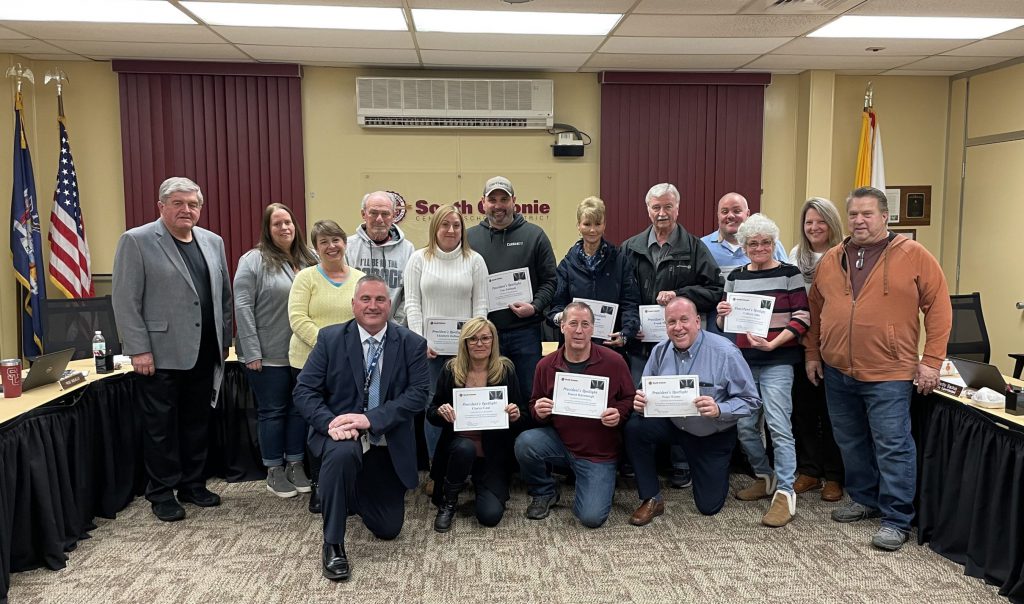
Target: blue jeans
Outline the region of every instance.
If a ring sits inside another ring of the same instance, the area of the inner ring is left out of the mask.
[[[292,402],[292,390],[296,384],[292,369],[288,367],[273,367],[263,366],[261,371],[245,370],[246,377],[257,403],[258,413],[258,434],[263,464],[267,467],[281,466],[285,462],[302,461],[304,456],[307,425]]]
[[[758,386],[763,405],[749,416],[740,418],[737,423],[740,444],[756,475],[771,477],[773,472],[768,460],[760,424],[763,415],[773,446],[777,489],[792,493],[796,470],[796,453],[791,420],[792,406],[793,365],[750,366],[751,372]]]
[[[428,359],[428,365],[430,373],[430,385],[428,403],[428,407],[433,399],[436,392],[436,386],[438,379],[442,372],[444,364],[453,357],[440,355],[433,359]],[[428,453],[428,459],[433,460],[441,434],[442,428],[435,426],[428,421],[423,421],[423,430]]]
[[[526,430],[515,441],[515,454],[519,464],[522,479],[528,486],[528,492],[532,497],[551,496],[556,495],[556,483],[549,470],[549,465],[572,469],[576,476],[575,496],[573,506],[573,514],[588,528],[597,528],[603,524],[610,513],[615,486],[617,462],[613,460],[605,462],[596,462],[575,458],[566,448],[552,426]]]
[[[845,468],[845,488],[854,502],[881,510],[882,516],[881,525],[909,532],[914,514],[913,502],[915,494],[917,465],[916,446],[912,436],[909,408],[913,385],[911,381],[864,382],[850,377],[826,365],[824,371],[827,402],[836,442],[841,451]]]
[[[501,354],[510,359],[515,366],[522,396],[526,399],[531,398],[535,370],[537,365],[542,357],[542,335],[540,323],[522,328],[499,330],[498,335]]]

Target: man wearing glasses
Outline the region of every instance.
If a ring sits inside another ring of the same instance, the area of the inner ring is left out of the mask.
[[[928,394],[936,387],[950,332],[952,313],[945,276],[935,258],[918,242],[888,231],[888,204],[884,192],[871,187],[860,187],[851,193],[846,202],[850,237],[823,255],[809,293],[811,325],[804,339],[807,377],[816,385],[823,378],[835,439],[844,459],[846,488],[852,501],[832,512],[832,519],[841,523],[881,517],[880,526],[871,544],[886,551],[897,551],[909,537],[916,483],[916,448],[910,430],[909,404],[915,381],[919,393]],[[918,355],[920,314],[923,313],[926,335],[923,356]]]
[[[388,286],[391,303],[391,314],[390,319],[401,325],[405,325],[404,294],[404,272],[409,259],[415,250],[413,244],[405,236],[403,231],[395,224],[399,207],[399,196],[387,191],[377,191],[364,196],[361,203],[361,215],[364,221],[347,240],[346,262],[366,274],[380,276]]]

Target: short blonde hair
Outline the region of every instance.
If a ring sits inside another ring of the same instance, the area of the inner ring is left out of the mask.
[[[580,202],[577,208],[576,216],[578,225],[586,219],[599,223],[604,223],[606,212],[605,202],[596,196],[588,196]]]

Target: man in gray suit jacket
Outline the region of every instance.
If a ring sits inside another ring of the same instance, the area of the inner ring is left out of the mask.
[[[350,512],[359,514],[369,530],[379,539],[396,539],[403,525],[405,492],[417,486],[416,447],[413,417],[425,409],[429,387],[425,339],[388,319],[391,305],[387,284],[380,276],[366,275],[357,283],[353,305],[354,320],[322,329],[298,379],[293,395],[295,404],[309,425],[309,450],[322,458],[319,485],[323,514],[324,538],[322,557],[323,575],[330,580],[348,580],[351,571],[344,547],[346,520]]]
[[[223,241],[218,235],[197,226],[203,204],[202,191],[192,180],[175,176],[161,183],[158,202],[159,220],[124,232],[117,245],[113,271],[113,303],[125,353],[132,358],[144,427],[144,459],[149,479],[145,493],[157,518],[171,522],[186,517],[179,500],[204,507],[218,506],[221,498],[206,488],[203,473],[207,452],[207,439],[210,408],[215,404],[232,329],[232,297]]]

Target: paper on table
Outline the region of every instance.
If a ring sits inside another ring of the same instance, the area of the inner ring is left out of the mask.
[[[607,407],[608,390],[610,382],[609,378],[605,377],[563,372],[556,372],[555,378],[553,398],[554,403],[552,414],[598,419]]]
[[[499,310],[508,309],[509,305],[515,302],[523,302],[530,303],[533,299],[533,291],[529,271],[526,267],[490,274],[488,278],[488,311],[493,312]]]
[[[726,299],[732,306],[732,311],[725,317],[724,328],[725,333],[752,333],[763,338],[767,337],[775,301],[775,297],[743,293],[727,292]]]
[[[590,307],[594,315],[594,330],[593,337],[598,339],[607,340],[614,331],[614,327],[619,308],[618,304],[597,300],[578,298],[574,298],[572,302],[581,302]]]
[[[643,334],[642,342],[661,342],[668,338],[665,324],[664,313],[664,307],[657,305],[640,305],[639,309],[641,324],[641,330]]]

